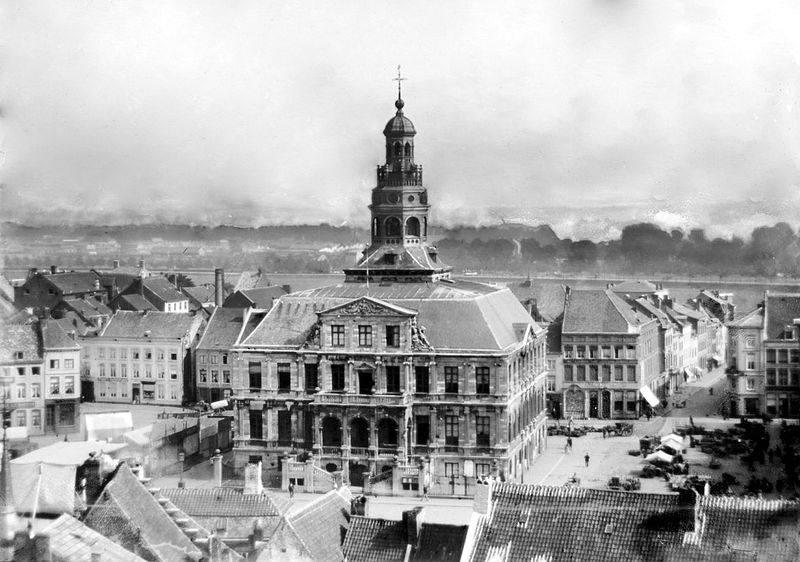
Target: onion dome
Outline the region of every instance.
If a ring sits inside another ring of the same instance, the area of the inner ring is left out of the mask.
[[[416,131],[412,122],[403,113],[402,109],[404,106],[404,102],[399,96],[395,103],[397,111],[394,117],[388,121],[383,131],[384,136],[412,136],[416,134]]]

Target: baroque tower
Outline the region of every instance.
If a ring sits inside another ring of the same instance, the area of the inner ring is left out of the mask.
[[[428,243],[428,216],[429,208],[427,190],[423,183],[423,167],[415,163],[414,139],[416,131],[412,122],[403,112],[404,104],[401,94],[401,78],[398,70],[398,97],[394,104],[396,108],[395,116],[388,121],[383,131],[385,139],[385,164],[377,166],[377,186],[372,190],[371,215],[371,243],[357,266],[345,270],[347,282],[379,281],[410,282],[432,281],[449,278],[451,268],[441,263],[435,246]]]

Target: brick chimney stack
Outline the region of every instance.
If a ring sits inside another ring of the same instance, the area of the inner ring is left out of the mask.
[[[224,270],[218,267],[215,271],[215,307],[221,307],[223,303],[224,293]]]

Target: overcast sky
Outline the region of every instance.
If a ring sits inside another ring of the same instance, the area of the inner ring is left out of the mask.
[[[382,128],[394,111],[396,65],[403,66],[405,111],[417,127],[416,148],[438,222],[483,221],[498,217],[553,223],[560,235],[585,235],[580,226],[591,221],[608,229],[632,219],[655,220],[666,226],[690,226],[698,222],[714,231],[738,231],[764,223],[800,216],[800,4],[796,2],[535,1],[505,2],[421,2],[89,1],[39,2],[7,0],[0,5],[3,164],[2,219],[83,221],[95,224],[162,220],[204,224],[227,223],[250,225],[292,222],[368,223],[369,191],[383,154]],[[715,218],[714,206],[740,200],[748,202],[741,220]]]

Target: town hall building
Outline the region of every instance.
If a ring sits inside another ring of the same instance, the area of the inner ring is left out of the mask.
[[[429,203],[421,166],[415,163],[414,125],[404,113],[399,88],[395,114],[384,127],[386,162],[378,167],[371,202],[371,241],[358,264],[345,270],[344,283],[281,296],[253,329],[244,330],[231,349],[232,398],[237,427],[234,452],[237,469],[261,461],[266,471],[275,471],[289,458],[310,458],[317,470],[342,474],[344,481],[357,486],[397,470],[415,478],[403,479],[402,491],[421,495],[423,486],[438,494],[472,495],[476,476],[495,473],[509,481],[521,481],[524,470],[538,457],[545,445],[546,330],[539,326],[508,288],[453,279],[428,236]]]

